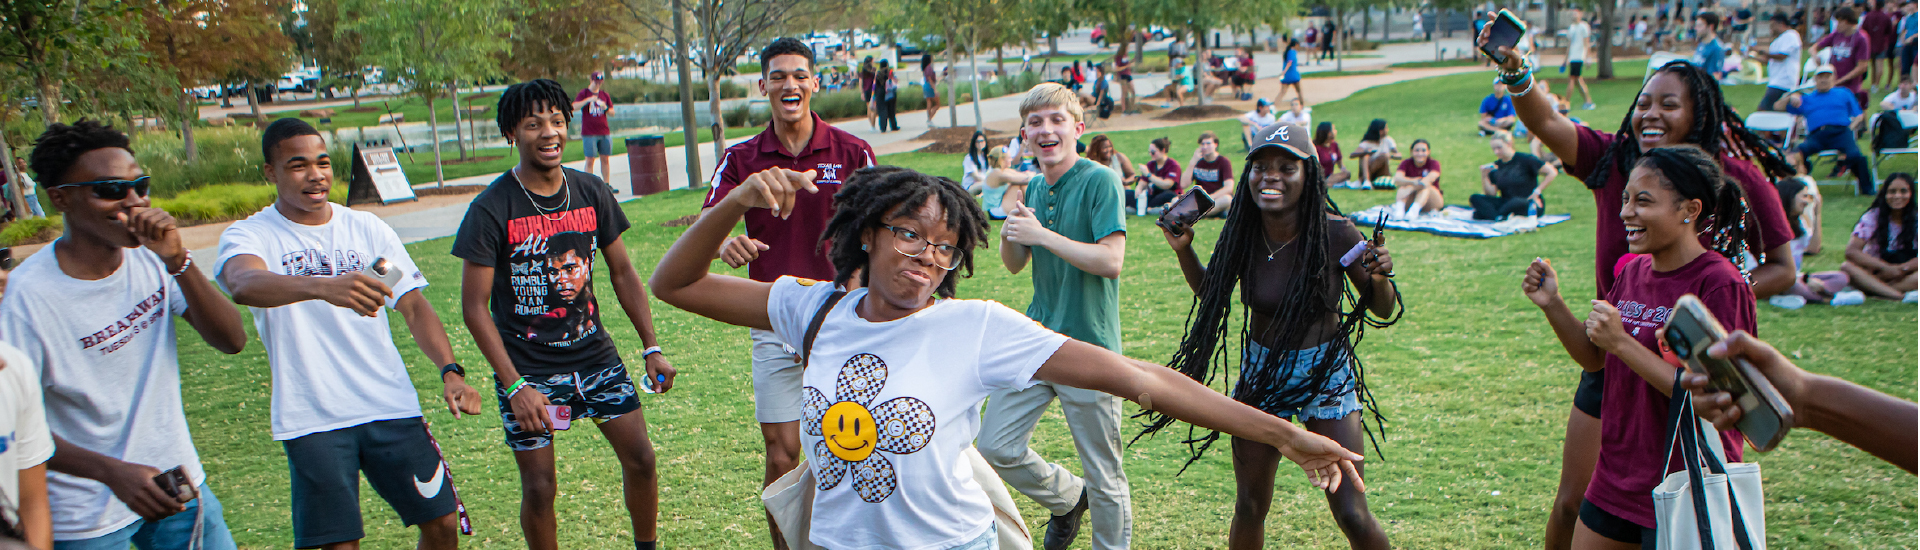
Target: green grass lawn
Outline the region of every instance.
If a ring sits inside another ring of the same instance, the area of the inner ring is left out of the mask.
[[[1401,548],[1537,548],[1559,475],[1561,443],[1577,371],[1518,287],[1527,262],[1537,256],[1554,259],[1568,283],[1562,294],[1577,304],[1592,294],[1593,199],[1579,182],[1563,176],[1546,191],[1549,211],[1573,213],[1574,221],[1528,234],[1479,242],[1396,232],[1389,237],[1409,313],[1396,327],[1371,331],[1361,348],[1387,429],[1380,451],[1366,450],[1370,507]],[[746,548],[766,545],[760,502],[761,445],[752,410],[746,330],[717,324],[656,302],[653,307],[662,344],[682,374],[674,393],[644,398],[661,471],[661,534],[671,548]],[[286,458],[267,430],[270,375],[258,341],[238,356],[221,356],[185,332],[180,352],[185,400],[200,451],[242,548],[286,547],[291,541]],[[1779,548],[1914,548],[1916,478],[1826,436],[1800,430],[1774,453],[1747,455],[1764,466],[1770,545]],[[1916,306],[1875,301],[1849,308],[1811,306],[1795,312],[1759,305],[1761,334],[1810,370],[1840,376],[1909,400],[1916,396]],[[1471,73],[1378,87],[1314,109],[1316,120],[1335,122],[1350,148],[1370,119],[1386,114],[1400,143],[1429,138],[1448,173],[1442,183],[1450,203],[1463,203],[1478,187],[1472,168],[1493,158],[1471,128],[1489,74]],[[1178,430],[1131,445],[1126,452],[1138,549],[1222,547],[1234,500],[1232,469],[1224,445],[1177,477],[1187,453]],[[479,533],[463,542],[469,548],[520,548],[517,474],[494,413],[454,420],[439,404],[437,375],[409,340],[399,344]],[[1192,299],[1150,218],[1131,217],[1121,301],[1126,354],[1164,363],[1178,346]],[[619,548],[631,540],[614,456],[595,429],[558,436],[560,545],[572,548]],[[1284,467],[1267,529],[1270,548],[1346,548],[1320,496],[1292,467]],[[659,224],[699,211],[701,192],[675,191],[623,205],[634,225],[623,240],[645,274],[682,230]],[[408,247],[435,286],[424,290],[447,324],[461,362],[477,374],[487,370],[457,312],[459,262],[448,254],[450,238]],[[987,260],[958,288],[963,298],[994,299],[1020,309],[1031,299],[1031,282]],[[1869,200],[1827,186],[1826,253],[1808,258],[1811,269],[1835,269],[1846,234]],[[1199,131],[1237,132],[1231,120],[1108,134],[1121,150],[1144,162],[1148,140],[1166,135],[1175,143],[1175,158],[1188,159]],[[370,489],[361,490],[370,548],[407,547],[414,537]],[[1057,411],[1048,413],[1033,438],[1034,450],[1077,471],[1071,439]],[[1611,125],[1628,107],[1637,79],[1593,82],[1602,109],[1574,114]],[[909,153],[883,157],[880,161],[958,178],[961,156]],[[618,308],[605,307],[605,321],[629,361],[638,361],[639,339]],[[1392,200],[1386,192],[1336,191],[1335,199],[1350,211]],[[1030,526],[1038,530],[1047,512],[1016,496]],[[1757,102],[1759,87],[1729,89],[1734,105]],[[1199,247],[1211,248],[1219,222],[1203,222]],[[478,374],[471,380],[484,389],[491,376]],[[602,278],[603,306],[613,304]]]
[[[335,112],[331,119],[331,127],[347,129],[363,126],[374,126],[379,124],[380,117],[385,116],[390,108],[392,112],[404,114],[406,122],[428,122],[426,102],[417,96],[385,96],[362,99],[361,107],[375,109],[367,112],[350,112],[351,105],[331,107]],[[497,102],[498,90],[462,94],[462,105],[481,105],[491,108]],[[434,101],[434,110],[440,124],[451,125],[454,120],[454,103],[447,97],[440,97]],[[297,115],[301,109],[268,113],[273,118]],[[299,117],[317,127],[321,126],[318,117]],[[493,117],[491,111],[478,115],[484,122],[491,121]],[[486,96],[478,100],[468,100],[477,96]]]
[[[451,163],[459,158],[458,150],[450,144],[442,144],[442,158],[449,163],[444,166],[445,178],[449,180],[479,175],[496,174],[510,169],[518,160],[516,150],[509,147],[477,149],[470,154],[474,157],[500,157],[490,160],[455,164]],[[424,151],[400,156],[403,169],[410,183],[418,185],[435,181],[435,172],[432,153]],[[731,127],[724,130],[730,144],[764,131],[764,126],[747,127]],[[563,156],[566,163],[585,159],[580,139],[576,135],[567,142]],[[662,134],[664,147],[677,147],[684,143],[684,134],[676,131]],[[625,136],[615,136],[612,146],[615,157],[625,156]],[[704,128],[698,133],[699,143],[711,143],[710,134]],[[493,127],[490,119],[481,131]],[[711,150],[702,151],[702,155],[711,155]]]

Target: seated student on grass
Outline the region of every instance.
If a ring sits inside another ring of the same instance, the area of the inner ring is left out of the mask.
[[[975,130],[969,141],[967,152],[962,161],[962,177],[961,182],[964,188],[973,189],[977,183],[981,181],[992,167],[985,152],[990,148],[986,134],[980,130]]]
[[[1311,109],[1305,107],[1302,100],[1297,97],[1289,101],[1289,109],[1278,114],[1277,122],[1305,128],[1313,128]]]
[[[1317,126],[1313,135],[1313,142],[1325,180],[1326,185],[1333,186],[1347,182],[1352,178],[1352,174],[1344,166],[1344,156],[1337,141],[1337,129],[1332,122],[1323,121]]]
[[[1750,237],[1743,221],[1748,214],[1741,188],[1726,177],[1713,156],[1693,146],[1654,148],[1641,156],[1631,171],[1617,214],[1627,226],[1629,252],[1641,255],[1629,261],[1603,300],[1593,300],[1583,321],[1559,294],[1560,279],[1549,260],[1536,258],[1524,273],[1521,290],[1542,310],[1563,347],[1584,371],[1601,373],[1603,384],[1599,451],[1571,539],[1575,550],[1631,550],[1652,537],[1656,525],[1652,490],[1668,472],[1668,400],[1680,369],[1662,358],[1658,334],[1674,304],[1684,295],[1695,295],[1726,329],[1752,332],[1756,326],[1754,294],[1731,259],[1745,255]],[[1741,433],[1729,430],[1719,433],[1726,458],[1741,461]],[[1712,248],[1702,245],[1699,235],[1710,235]]]
[[[1182,190],[1179,186],[1182,179],[1182,166],[1168,155],[1172,142],[1164,136],[1150,141],[1149,147],[1151,158],[1149,162],[1138,167],[1137,180],[1127,198],[1126,207],[1131,211],[1137,211],[1138,207],[1137,201],[1144,199],[1148,208],[1159,207],[1177,198]]]
[[[1267,98],[1260,98],[1256,103],[1255,109],[1244,114],[1237,119],[1242,125],[1241,132],[1243,151],[1252,143],[1256,141],[1253,137],[1253,133],[1277,122],[1277,118],[1274,112],[1272,103]]]
[[[1440,186],[1441,168],[1439,161],[1431,157],[1431,143],[1424,139],[1417,139],[1410,146],[1411,157],[1402,161],[1395,172],[1396,202],[1390,207],[1389,215],[1397,215],[1402,219],[1410,219],[1420,214],[1439,210],[1444,207],[1443,191]]]
[[[1519,121],[1513,103],[1506,86],[1496,82],[1493,86],[1493,92],[1484,98],[1479,108],[1479,120],[1478,125],[1481,135],[1510,135]]]
[[[993,220],[1005,220],[1010,202],[1018,202],[1018,197],[1023,197],[1026,185],[1037,173],[1011,169],[1009,158],[1004,148],[992,148],[987,153],[988,162],[992,168],[986,171],[967,191],[981,198],[982,206]],[[1007,197],[1013,197],[1013,201],[1008,201]]]
[[[1849,277],[1851,285],[1871,296],[1888,299],[1913,301],[1916,284],[1916,247],[1916,209],[1913,202],[1914,177],[1906,172],[1889,175],[1868,211],[1861,216],[1851,235],[1842,269]]]
[[[1108,135],[1095,135],[1090,141],[1087,147],[1086,157],[1095,162],[1112,170],[1121,177],[1123,181],[1133,181],[1136,177],[1135,166],[1124,154],[1117,151]]]
[[[1369,183],[1378,188],[1392,188],[1391,161],[1403,158],[1393,138],[1389,136],[1387,121],[1378,118],[1372,120],[1362,138],[1350,156],[1359,159],[1359,181]]]
[[[830,548],[993,548],[996,535],[992,507],[966,468],[964,453],[978,435],[981,404],[991,392],[1049,382],[1102,391],[1204,428],[1224,429],[1269,446],[1304,468],[1316,487],[1333,493],[1345,486],[1363,490],[1355,464],[1362,457],[1328,440],[1229,399],[1170,369],[1136,360],[1047,330],[1020,312],[991,301],[955,299],[959,277],[971,274],[975,254],[989,242],[989,225],[980,209],[955,182],[883,165],[856,171],[835,196],[836,211],[823,238],[838,273],[832,282],[787,277],[768,283],[710,272],[712,252],[751,208],[783,212],[801,194],[816,192],[813,171],[754,175],[688,228],[662,259],[649,284],[665,303],[723,323],[772,330],[794,345],[806,360],[804,442],[817,487],[807,539]]]
[[[1820,206],[1822,199],[1813,186],[1807,185],[1809,180],[1802,178],[1785,178],[1776,184],[1782,203],[1785,207],[1793,235],[1792,248],[1797,274],[1793,285],[1783,293],[1802,297],[1811,303],[1832,304],[1834,296],[1848,285],[1850,279],[1843,271],[1832,271],[1805,273],[1804,256],[1819,253],[1823,247]]]
[[[1771,383],[1795,414],[1795,427],[1815,430],[1849,444],[1912,474],[1920,457],[1916,455],[1916,434],[1920,434],[1920,407],[1911,401],[1891,396],[1836,377],[1814,374],[1801,369],[1774,347],[1744,331],[1734,331],[1723,340],[1710,346],[1706,354],[1716,358],[1743,358]],[[1696,415],[1722,430],[1733,430],[1744,413],[1731,394],[1710,387],[1710,378],[1705,374],[1689,371],[1681,375],[1681,388],[1689,390]]]
[[[1822,65],[1814,71],[1814,91],[1790,94],[1776,105],[1781,109],[1804,118],[1807,131],[1806,138],[1797,148],[1788,154],[1788,159],[1803,176],[1810,170],[1810,158],[1818,153],[1831,150],[1839,152],[1845,165],[1855,175],[1858,194],[1864,195],[1873,193],[1872,177],[1867,159],[1857,146],[1854,128],[1862,119],[1864,112],[1851,89],[1835,86],[1835,68],[1831,65]]]
[[[1171,82],[1167,89],[1170,94],[1175,108],[1183,106],[1187,95],[1195,93],[1195,85],[1193,69],[1182,56],[1171,57],[1169,73]]]
[[[1233,170],[1231,160],[1218,153],[1218,137],[1211,131],[1203,131],[1197,140],[1198,146],[1188,164],[1189,169],[1182,176],[1180,188],[1184,189],[1197,185],[1214,199],[1216,206],[1206,214],[1210,216],[1223,213],[1230,207],[1235,185]]]
[[[1379,418],[1354,347],[1364,334],[1361,326],[1383,327],[1397,319],[1400,294],[1392,279],[1393,258],[1385,246],[1374,246],[1349,264],[1340,258],[1364,239],[1349,219],[1328,213],[1331,207],[1305,127],[1276,125],[1260,130],[1260,140],[1247,156],[1242,188],[1205,265],[1193,248],[1196,230],[1175,236],[1162,230],[1195,297],[1190,321],[1171,366],[1197,380],[1211,380],[1228,366],[1219,360],[1231,340],[1241,360],[1232,398],[1280,419],[1299,420],[1309,431],[1328,436],[1352,451],[1362,450],[1367,437],[1361,418],[1370,412]],[[1226,548],[1261,548],[1280,454],[1261,442],[1235,437],[1231,441],[1237,498]],[[1386,549],[1390,542],[1359,490],[1342,490],[1326,497],[1336,523],[1353,548]],[[1198,437],[1194,461],[1218,436]],[[1146,433],[1164,428],[1171,420],[1157,417]],[[1234,296],[1243,303],[1241,315],[1233,315]],[[1236,316],[1247,318],[1244,325],[1227,322]]]
[[[1510,138],[1498,135],[1490,138],[1490,148],[1498,160],[1481,167],[1483,192],[1470,197],[1474,219],[1487,220],[1501,220],[1513,215],[1524,215],[1531,211],[1537,213],[1544,210],[1543,191],[1559,174],[1558,170],[1531,154],[1516,152]]]

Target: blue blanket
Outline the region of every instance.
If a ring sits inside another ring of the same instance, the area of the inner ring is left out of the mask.
[[[1564,214],[1539,216],[1534,223],[1529,223],[1525,217],[1516,216],[1504,221],[1497,222],[1471,219],[1472,211],[1468,206],[1448,205],[1441,211],[1430,213],[1411,220],[1385,220],[1386,228],[1395,230],[1424,232],[1442,236],[1475,239],[1486,239],[1533,231],[1539,228],[1565,222],[1571,219],[1570,215]],[[1346,215],[1357,225],[1372,226],[1378,223],[1386,216],[1389,205],[1382,205]]]

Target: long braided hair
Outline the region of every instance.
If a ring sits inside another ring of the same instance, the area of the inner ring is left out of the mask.
[[[1328,199],[1323,172],[1316,159],[1301,159],[1305,177],[1297,207],[1294,274],[1283,291],[1279,309],[1271,312],[1264,334],[1254,335],[1251,330],[1251,310],[1241,317],[1238,331],[1240,351],[1264,341],[1276,345],[1263,357],[1261,368],[1242,367],[1232,394],[1234,399],[1268,412],[1301,404],[1312,394],[1325,387],[1331,375],[1348,366],[1352,367],[1356,395],[1384,436],[1383,419],[1366,385],[1362,364],[1352,351],[1362,339],[1366,327],[1385,327],[1398,320],[1404,309],[1397,307],[1392,319],[1372,319],[1365,306],[1371,299],[1371,284],[1357,290],[1344,281],[1345,274],[1327,250],[1331,238],[1325,214],[1340,215]],[[1256,204],[1255,189],[1259,186],[1247,181],[1251,161],[1242,170],[1234,198],[1188,316],[1186,335],[1168,366],[1208,386],[1240,363],[1223,340],[1234,331],[1231,321],[1236,287],[1254,274],[1255,260],[1265,248],[1265,221]],[[1282,390],[1294,375],[1292,360],[1298,354],[1312,351],[1305,340],[1311,328],[1331,314],[1338,316],[1338,330],[1328,349],[1309,370],[1306,385]],[[1199,459],[1221,434],[1189,425],[1186,442],[1192,454],[1182,470]],[[1148,422],[1135,440],[1167,427],[1175,419],[1154,411],[1142,411]],[[1367,432],[1378,451],[1374,429]],[[1329,286],[1343,289],[1330,294]]]
[[[1695,146],[1658,147],[1646,152],[1635,165],[1658,172],[1662,185],[1672,189],[1684,200],[1700,200],[1702,204],[1698,234],[1711,237],[1709,248],[1737,264],[1747,250],[1749,231],[1746,222],[1748,213],[1744,189],[1726,175],[1714,156]]]
[[[1778,146],[1747,128],[1738,113],[1726,103],[1718,84],[1710,73],[1687,60],[1676,60],[1661,66],[1647,82],[1666,73],[1682,79],[1688,87],[1693,106],[1692,125],[1684,142],[1703,150],[1711,159],[1719,159],[1724,155],[1751,162],[1760,168],[1768,178],[1785,179],[1797,174]],[[1623,179],[1638,162],[1642,155],[1632,126],[1638,109],[1630,109],[1623,119],[1612,143],[1600,156],[1593,172],[1584,182],[1589,189],[1601,189],[1608,185],[1614,167]],[[1760,230],[1743,231],[1746,250],[1758,251],[1756,259],[1763,257],[1766,251],[1758,242]],[[1756,226],[1758,219],[1747,221]],[[1742,265],[1736,255],[1735,264]]]
[[[884,228],[887,218],[902,208],[915,208],[933,198],[944,211],[947,228],[956,234],[957,242],[953,244],[961,250],[961,262],[934,290],[940,298],[954,298],[958,278],[973,276],[974,249],[988,246],[988,219],[978,202],[956,182],[948,178],[932,176],[896,166],[870,166],[854,172],[834,196],[834,212],[821,236],[820,246],[836,269],[835,283],[846,285],[858,271],[863,286],[867,285],[868,252],[862,249],[861,234],[869,229]]]

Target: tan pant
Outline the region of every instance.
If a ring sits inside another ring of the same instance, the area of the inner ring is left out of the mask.
[[[1124,549],[1130,545],[1132,523],[1129,486],[1121,463],[1120,399],[1105,393],[1044,382],[1025,389],[1000,391],[991,395],[985,407],[976,447],[1005,482],[1058,516],[1069,512],[1077,503],[1082,490],[1088,491],[1092,547],[1098,549]],[[1028,447],[1032,432],[1048,404],[1058,397],[1087,478],[1079,478],[1063,467],[1046,461]]]

